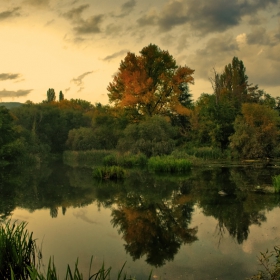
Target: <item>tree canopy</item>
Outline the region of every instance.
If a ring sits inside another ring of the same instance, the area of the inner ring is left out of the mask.
[[[175,59],[170,55],[168,51],[161,50],[158,46],[151,44],[142,49],[139,56],[132,53],[127,53],[126,57],[121,61],[119,69],[113,80],[107,88],[108,92],[109,101],[117,106],[133,109],[137,114],[151,116],[159,114],[168,115],[175,113],[183,115],[189,115],[189,109],[184,105],[189,102],[185,99],[190,97],[186,92],[187,84],[194,83],[193,74],[195,71],[186,66],[182,67],[177,65]]]

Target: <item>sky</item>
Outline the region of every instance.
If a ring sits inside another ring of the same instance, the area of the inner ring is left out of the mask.
[[[54,88],[57,98],[61,89],[67,99],[81,99],[96,103],[108,104],[107,87],[128,51],[137,54],[146,46],[152,43],[169,52],[175,59],[178,65],[187,66],[195,70],[194,74],[195,84],[189,87],[195,101],[203,93],[213,93],[209,78],[213,77],[214,70],[219,73],[235,56],[244,62],[249,79],[249,83],[258,84],[260,88],[275,97],[280,95],[280,0],[121,0],[4,0],[0,0],[0,102],[25,102],[29,100],[37,103],[46,99],[48,88]]]

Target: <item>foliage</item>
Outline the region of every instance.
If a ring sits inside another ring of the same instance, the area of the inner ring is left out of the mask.
[[[278,131],[279,117],[278,113],[274,110],[266,106],[253,103],[245,103],[242,107],[242,115],[237,117],[234,123],[235,132],[230,138],[230,147],[232,151],[234,156],[245,158],[256,158],[271,157],[274,146],[276,146],[278,137]]]
[[[0,225],[0,274],[2,279],[11,279],[11,270],[13,271],[13,275],[14,279],[28,279],[29,274],[28,267],[34,266],[35,268],[36,262],[36,245],[32,235],[26,229],[26,223],[22,222],[18,224],[9,220],[3,224]]]
[[[113,82],[109,84],[108,89],[109,100],[117,106],[128,108],[140,115],[151,116],[158,114],[170,115],[170,112],[175,112],[182,115],[189,115],[189,110],[184,106],[189,96],[185,94],[185,85],[189,83],[193,83],[193,79],[192,75],[195,71],[187,67],[182,67],[177,65],[175,59],[166,51],[161,50],[158,46],[151,44],[142,49],[139,56],[129,52],[120,65],[118,73],[114,77]]]
[[[80,110],[76,109],[72,109],[68,107],[64,108],[57,107],[55,104],[65,102],[64,101],[60,102],[56,102],[37,104],[25,104],[21,107],[15,108],[11,111],[16,117],[15,124],[31,132],[39,143],[43,145],[48,145],[51,152],[62,152],[65,148],[65,143],[67,139],[69,130],[83,126],[87,126],[90,122],[89,117],[85,116]]]
[[[93,177],[99,179],[109,179],[111,180],[124,179],[125,175],[125,169],[119,166],[116,166],[112,165],[114,166],[96,167],[94,168],[93,173]]]
[[[115,153],[113,154],[111,154],[105,157],[103,161],[104,165],[109,166],[116,165],[126,167],[133,167],[140,166],[142,167],[146,165],[147,163],[147,157],[143,154],[142,153],[136,154],[127,153],[123,154]]]
[[[151,157],[148,161],[148,169],[152,171],[159,172],[165,172],[174,173],[185,172],[191,169],[191,162],[185,159],[175,159],[174,157],[170,156],[163,156],[161,157],[157,156],[155,157]]]
[[[272,177],[273,187],[275,188],[275,192],[278,193],[280,193],[280,175],[277,175]]]
[[[261,256],[259,257],[258,257],[260,265],[262,266],[262,270],[261,270],[255,275],[248,279],[253,280],[279,280],[280,278],[280,246],[275,246],[273,251],[269,252],[268,250],[264,253],[261,252]]]
[[[127,126],[123,133],[123,137],[119,141],[117,147],[121,152],[129,151],[134,154],[141,153],[145,154],[147,157],[159,155],[170,154],[175,146],[175,138],[177,135],[177,131],[164,117],[160,116],[153,116],[143,121],[138,124],[131,124]]]

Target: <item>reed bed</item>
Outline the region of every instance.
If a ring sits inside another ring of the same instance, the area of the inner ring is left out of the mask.
[[[109,155],[104,158],[103,163],[106,166],[111,166],[116,165],[128,168],[137,167],[142,167],[146,165],[148,160],[146,156],[142,153],[136,154],[127,153],[125,154],[114,153]]]
[[[275,190],[276,193],[280,193],[280,175],[275,175],[277,176],[273,176],[272,179],[273,186]]]
[[[175,158],[171,156],[158,156],[154,157],[151,157],[148,161],[148,168],[150,171],[157,172],[179,173],[188,171],[191,167],[191,162],[186,159],[181,159]]]
[[[108,179],[113,180],[124,179],[125,177],[125,169],[119,166],[115,166],[106,166],[98,167],[94,168],[93,173],[93,177],[99,179]]]

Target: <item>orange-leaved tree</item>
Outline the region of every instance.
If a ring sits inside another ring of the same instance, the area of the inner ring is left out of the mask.
[[[170,55],[168,51],[161,50],[158,46],[151,44],[142,49],[138,55],[128,52],[125,58],[121,61],[119,69],[113,80],[109,85],[107,89],[110,102],[118,106],[135,110],[137,114],[142,115],[151,116],[159,114],[168,115],[173,114],[188,115],[190,111],[185,105],[184,96],[188,97],[185,92],[186,85],[194,82],[192,75],[195,71],[186,66],[182,67],[177,65],[175,59]]]

